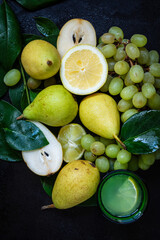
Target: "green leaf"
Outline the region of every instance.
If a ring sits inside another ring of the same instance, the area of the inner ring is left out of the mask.
[[[21,152],[19,152],[11,148],[8,144],[5,139],[5,134],[3,130],[4,129],[0,129],[0,150],[1,148],[0,155],[0,159],[3,160],[7,161],[14,162],[22,161],[22,157]]]
[[[36,40],[39,39],[43,39],[43,37],[38,35],[30,34],[23,34],[22,36],[23,42],[23,46],[27,45],[30,41]]]
[[[21,99],[24,91],[24,86],[23,82],[19,82],[16,86],[12,87],[9,88],[9,96],[12,103],[15,107],[21,111],[22,111],[21,105],[20,101],[21,103]]]
[[[21,108],[23,111],[28,105],[28,103],[26,91],[24,90],[22,94],[20,102]]]
[[[3,80],[5,75],[7,71],[3,70],[5,69],[0,65],[0,97],[1,97],[7,92],[8,88],[5,84]]]
[[[7,71],[11,69],[21,50],[22,46],[21,36],[19,23],[14,13],[5,0],[0,6],[0,65]]]
[[[42,89],[37,90],[39,89],[35,90],[36,91],[29,90],[30,99],[31,101],[32,102]]]
[[[58,0],[15,0],[24,7],[29,10],[34,10],[50,5],[48,4],[52,4],[58,2]]]
[[[31,122],[23,120],[18,120],[10,125],[9,127],[4,129],[5,133],[5,136],[6,140],[10,147],[11,147],[16,150],[22,151],[26,151],[31,150],[38,149],[48,144],[48,142],[43,133],[36,125]]]
[[[35,17],[34,20],[35,18],[37,28],[40,33],[46,37],[51,36],[49,35],[53,35],[58,36],[59,32],[59,30],[55,23],[50,20],[50,19],[42,17]]]
[[[11,126],[9,125],[16,121],[17,117],[21,115],[21,112],[13,106],[7,102],[3,100],[1,100],[0,103],[0,127],[3,128]]]
[[[121,139],[126,146],[128,151],[135,154],[147,154],[155,151],[160,148],[160,111],[158,110],[150,110],[148,111],[143,111],[134,115],[127,120],[122,126],[121,131]]]

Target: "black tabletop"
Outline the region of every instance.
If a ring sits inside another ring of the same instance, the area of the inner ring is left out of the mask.
[[[42,211],[41,206],[51,203],[51,200],[42,187],[39,177],[31,172],[23,162],[13,163],[6,162],[1,160],[0,163],[0,239],[3,240],[60,240],[64,239],[71,240],[71,239],[78,240],[82,239],[91,240],[97,239],[102,240],[139,240],[152,239],[156,240],[160,239],[160,226],[159,222],[160,208],[160,179],[159,175],[160,169],[160,161],[157,160],[155,164],[147,171],[139,171],[138,173],[143,179],[147,186],[149,194],[149,201],[147,209],[144,214],[137,222],[127,225],[121,225],[110,222],[103,217],[97,207],[76,207],[66,210],[53,209]],[[98,37],[114,25],[121,27],[124,30],[125,38],[129,38],[135,33],[140,33],[146,35],[148,39],[147,47],[151,50],[154,49],[160,51],[160,27],[160,2],[153,0],[149,2],[144,0],[133,1],[105,0],[98,1],[96,0],[79,0],[81,1],[71,0],[61,1],[39,10],[31,11],[26,10],[13,0],[8,0],[7,2],[16,14],[20,23],[21,31],[25,33],[38,34],[35,25],[34,17],[46,17],[54,21],[57,26],[61,28],[65,22],[72,18],[82,18],[91,22],[95,28]],[[8,99],[6,94],[5,99]]]

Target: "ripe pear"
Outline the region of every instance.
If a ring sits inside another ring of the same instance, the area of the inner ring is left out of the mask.
[[[114,99],[110,96],[104,93],[95,93],[93,94],[88,96],[83,99],[80,104],[79,109],[79,115],[82,122],[84,126],[88,128],[89,130],[102,137],[110,139],[117,138],[118,135],[120,130],[120,116],[119,112],[117,108],[117,104]]]
[[[19,119],[22,117],[26,118],[26,119],[38,121],[50,126],[56,126],[54,127],[63,126],[69,123],[76,117],[78,110],[78,105],[76,101],[73,97],[72,94],[61,85],[52,85],[42,90],[36,97],[31,104],[26,107],[23,112],[23,115],[19,117]]]
[[[86,160],[75,160],[65,165],[60,171],[57,177],[53,187],[52,195],[52,199],[54,206],[55,207],[59,209],[67,209],[75,206],[83,202],[93,196],[96,192],[98,185],[100,181],[100,174],[94,163],[91,162]]]
[[[60,56],[57,50],[53,45],[46,41],[42,40],[34,40],[30,42],[24,47],[24,48],[21,55],[21,61],[23,66],[25,70],[28,74],[31,77],[35,79],[41,80],[49,78],[56,74],[59,70],[61,61]]]

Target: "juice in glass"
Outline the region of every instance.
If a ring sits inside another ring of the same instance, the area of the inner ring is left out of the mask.
[[[119,223],[129,223],[133,222],[141,217],[147,205],[148,197],[147,190],[145,185],[141,179],[135,174],[129,171],[123,170],[119,170],[111,172],[104,177],[101,182],[98,189],[98,202],[99,206],[105,217],[112,221]]]

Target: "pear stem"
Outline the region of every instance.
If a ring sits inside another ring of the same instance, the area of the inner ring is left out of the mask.
[[[27,85],[25,76],[24,71],[20,60],[20,65],[22,77],[24,85],[24,88],[26,92],[27,99],[28,105],[31,103],[30,100],[29,93]]]
[[[23,118],[24,116],[22,113],[20,116],[15,119],[18,120],[19,120]]]
[[[123,148],[124,149],[126,150],[126,148],[125,144],[121,141],[117,135],[114,135],[114,137],[120,144]]]
[[[50,208],[55,208],[54,204],[49,204],[51,205],[45,205],[41,207],[41,210],[52,209]]]

